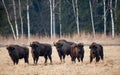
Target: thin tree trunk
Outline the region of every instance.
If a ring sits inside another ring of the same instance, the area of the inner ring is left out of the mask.
[[[52,12],[53,13],[52,9],[53,11],[52,6],[52,0],[49,0],[50,4],[50,24],[51,22],[50,26],[51,32],[50,30],[51,34],[50,32],[51,36],[52,39],[53,31],[53,23],[52,19],[53,21],[52,14],[53,16]]]
[[[53,0],[53,16],[52,14],[53,18],[53,36],[55,37],[56,36],[55,32],[56,34],[55,27],[55,0]]]
[[[106,37],[106,5],[105,0],[103,0],[104,8],[104,34]]]
[[[78,2],[77,4],[78,0],[76,0],[76,18],[77,24],[77,28],[78,36],[80,34],[79,31],[79,20],[78,9]]]
[[[116,14],[117,10],[116,12],[117,8],[117,0],[115,0],[115,20],[117,20],[117,12]]]
[[[13,0],[13,4],[14,14],[15,21],[16,31],[16,38],[17,40],[19,35],[18,30],[17,19],[16,14],[16,10],[15,1]]]
[[[23,38],[23,21],[21,11],[21,0],[19,0],[19,11],[21,22],[21,32]]]
[[[59,17],[60,29],[60,38],[62,34],[61,28],[62,29],[61,17],[61,0],[60,0],[59,9]]]
[[[3,5],[5,9],[7,16],[8,22],[11,28],[14,40],[15,39],[16,40],[15,32],[14,31],[13,26],[10,20],[9,14],[6,7],[4,0],[2,0]]]
[[[77,32],[79,36],[79,20],[78,13],[78,9],[77,0],[75,0],[75,3],[74,0],[72,0],[72,3],[74,14],[77,27]]]
[[[75,11],[76,13],[75,6],[74,0],[72,0],[72,3],[74,14],[76,20],[76,14]]]
[[[92,25],[93,35],[95,39],[95,31],[94,24],[93,15],[91,3],[91,0],[89,0],[90,9],[91,17],[91,18]]]
[[[27,20],[28,32],[28,39],[30,39],[30,26],[29,13],[29,5],[28,0],[27,1]]]
[[[112,4],[112,0],[110,0],[110,13],[111,17],[112,29],[112,37],[113,39],[115,35],[114,28],[114,22],[113,15]]]

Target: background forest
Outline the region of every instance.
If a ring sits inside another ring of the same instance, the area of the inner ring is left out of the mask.
[[[120,0],[116,1],[118,0],[14,0],[15,4],[16,15],[16,19],[18,27],[18,32],[19,36],[23,33],[25,35],[29,34],[28,33],[28,29],[27,24],[28,24],[27,19],[27,2],[29,6],[29,11],[30,29],[30,34],[34,35],[38,35],[42,36],[46,35],[50,36],[51,34],[52,33],[59,36],[60,35],[70,35],[76,33],[78,33],[77,30],[78,29],[80,35],[82,32],[89,33],[93,33],[93,30],[91,16],[93,19],[94,31],[97,33],[104,33],[104,19],[106,16],[106,35],[112,34],[112,25],[111,20],[112,22],[111,14],[110,10],[112,10],[113,19],[114,23],[114,27],[115,35],[118,35],[120,32]],[[12,31],[10,25],[8,21],[6,12],[4,7],[3,2],[4,1],[6,7],[14,30],[16,29],[15,24],[15,17],[13,5],[13,0],[0,0],[0,35],[5,36],[12,35]],[[51,13],[50,2],[54,4],[52,4],[53,8],[52,13],[54,13],[53,23],[52,27],[53,31],[51,33]],[[22,32],[21,21],[21,17],[22,15],[23,27],[23,32]],[[19,7],[21,7],[21,16],[18,14],[20,14],[20,10]],[[105,13],[104,10],[104,1],[105,3]],[[21,2],[21,6],[19,6],[19,2]],[[112,2],[112,6],[110,6],[110,2]],[[92,7],[92,16],[91,15],[91,10]],[[91,4],[91,8],[90,7],[90,2]],[[79,11],[78,12],[78,13],[75,12]],[[78,24],[78,28],[77,26]]]

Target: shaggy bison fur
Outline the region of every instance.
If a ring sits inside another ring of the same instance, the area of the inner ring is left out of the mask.
[[[59,57],[62,63],[62,61],[63,59],[65,63],[65,57],[66,55],[70,55],[71,49],[71,45],[75,43],[73,42],[69,42],[65,40],[59,40],[55,43],[54,44],[55,48],[56,47]]]
[[[15,66],[15,64],[18,64],[19,60],[20,59],[24,58],[25,63],[29,63],[28,59],[29,57],[29,49],[28,48],[24,46],[14,45],[11,45],[7,46],[7,48],[9,55],[11,58]]]
[[[40,56],[44,56],[45,60],[45,64],[46,63],[48,58],[49,58],[51,63],[52,63],[52,56],[51,58],[52,52],[52,48],[50,44],[46,44],[40,43],[36,41],[35,41],[31,43],[30,46],[32,49],[31,51],[34,62],[34,64],[37,64],[39,57]]]
[[[83,43],[78,43],[80,44],[73,44],[71,47],[71,51],[70,55],[71,57],[71,61],[76,62],[76,57],[78,60],[79,63],[81,59],[82,63],[83,62],[84,54],[84,47]]]
[[[99,62],[100,58],[102,61],[104,58],[103,50],[103,46],[94,42],[89,46],[90,50],[90,64],[93,60],[93,58],[96,58],[96,62]]]

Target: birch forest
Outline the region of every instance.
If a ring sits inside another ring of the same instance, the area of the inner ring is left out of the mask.
[[[50,37],[54,36],[71,35],[75,34],[79,35],[84,32],[84,33],[88,33],[93,35],[93,37],[95,37],[97,33],[102,34],[106,35],[104,36],[111,35],[114,39],[115,35],[119,35],[120,31],[120,0],[0,0],[0,35],[5,36],[13,36],[14,39],[18,39],[22,36],[24,35],[30,38],[30,35],[48,36]]]

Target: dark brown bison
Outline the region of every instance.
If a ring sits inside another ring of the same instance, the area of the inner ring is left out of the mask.
[[[71,47],[71,51],[70,55],[71,57],[71,61],[76,62],[76,57],[78,60],[79,63],[81,59],[82,63],[83,62],[84,54],[84,47],[83,43],[78,43],[80,44],[73,44]]]
[[[51,63],[52,63],[52,56],[51,58],[52,52],[52,48],[50,44],[46,44],[40,43],[36,41],[35,41],[31,43],[30,46],[32,48],[31,53],[32,51],[32,55],[34,62],[34,64],[37,64],[39,57],[40,56],[44,56],[45,60],[45,64],[46,63],[48,58],[49,58]]]
[[[97,62],[101,59],[102,61],[104,57],[103,50],[103,46],[94,42],[89,46],[90,50],[90,64],[92,62],[93,58],[96,58],[96,62]]]
[[[69,42],[65,40],[59,40],[55,43],[54,44],[54,45],[56,48],[61,61],[62,63],[62,59],[63,59],[65,63],[65,57],[66,55],[70,55],[71,47],[72,44],[75,44],[73,42]]]
[[[15,64],[18,64],[19,60],[20,59],[24,58],[25,63],[29,63],[28,59],[29,57],[29,49],[28,48],[24,46],[14,45],[11,45],[7,46],[7,48],[9,55],[11,58],[15,66]]]

